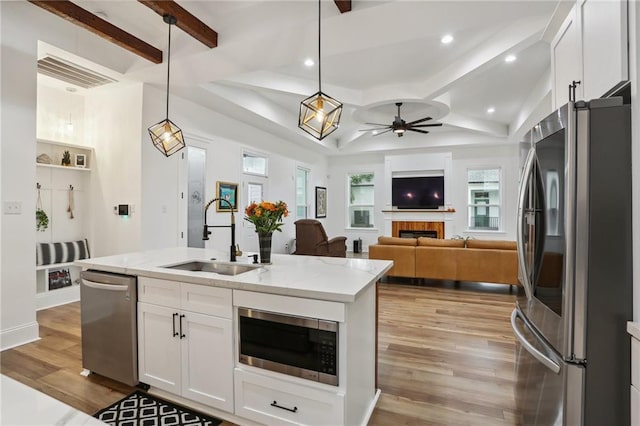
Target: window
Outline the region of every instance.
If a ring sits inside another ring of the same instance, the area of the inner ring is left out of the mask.
[[[348,204],[349,208],[349,227],[360,228],[372,228],[374,225],[374,173],[356,173],[348,175],[349,200]]]
[[[308,202],[307,204],[308,197],[307,190],[308,186],[309,170],[299,167],[298,166],[296,173],[296,219],[306,219],[308,216]]]
[[[243,155],[243,173],[258,175],[267,177],[267,158],[259,155],[245,152]]]
[[[496,231],[501,228],[501,169],[493,168],[495,169],[478,169],[468,170],[468,228],[471,230],[485,230]]]

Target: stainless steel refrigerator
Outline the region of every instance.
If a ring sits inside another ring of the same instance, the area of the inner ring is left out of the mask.
[[[521,425],[621,425],[630,425],[630,340],[626,332],[626,322],[632,318],[631,187],[631,130],[630,105],[623,105],[622,98],[608,98],[567,104],[533,127],[524,138],[530,146],[523,168],[519,191],[517,233],[520,288],[511,321],[516,340],[516,404]]]

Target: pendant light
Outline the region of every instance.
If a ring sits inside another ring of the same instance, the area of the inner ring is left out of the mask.
[[[318,92],[302,101],[300,105],[299,122],[298,126],[306,132],[312,135],[316,139],[321,140],[338,128],[342,110],[342,103],[334,99],[322,92],[321,87],[321,0],[318,0],[318,84],[319,88]]]
[[[167,72],[166,105],[166,118],[163,120],[148,128],[151,139],[155,147],[168,157],[185,147],[184,137],[180,128],[168,118],[169,106],[169,88],[170,66],[171,42],[171,26],[177,23],[177,19],[171,15],[164,15],[162,20],[169,25],[168,47],[167,56]]]

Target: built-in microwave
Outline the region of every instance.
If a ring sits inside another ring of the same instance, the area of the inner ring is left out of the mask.
[[[331,385],[338,386],[338,322],[283,314],[240,307],[238,311],[239,323],[239,359],[241,363]]]

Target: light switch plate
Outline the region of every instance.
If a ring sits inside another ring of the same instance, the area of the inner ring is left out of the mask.
[[[22,202],[20,201],[4,201],[3,204],[3,213],[6,215],[12,214],[16,214],[17,215],[22,214]]]

